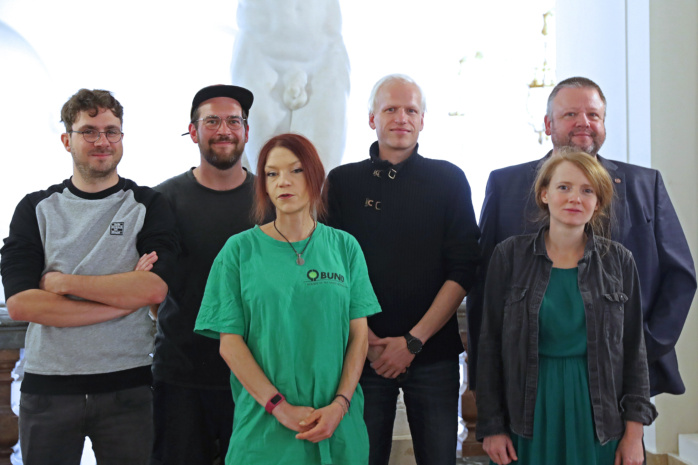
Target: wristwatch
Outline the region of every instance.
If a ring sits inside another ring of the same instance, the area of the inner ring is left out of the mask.
[[[279,404],[285,400],[285,397],[281,394],[277,392],[267,403],[265,407],[266,412],[270,414],[272,413],[273,409],[279,405]]]
[[[423,344],[421,340],[413,336],[409,332],[404,335],[407,343],[407,348],[410,353],[414,355],[420,353],[423,347]]]

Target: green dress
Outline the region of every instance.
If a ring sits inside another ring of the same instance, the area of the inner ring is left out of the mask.
[[[348,340],[350,320],[376,314],[380,308],[369,280],[365,261],[357,241],[347,233],[319,224],[303,256],[306,264],[297,266],[295,254],[288,243],[274,240],[257,227],[234,236],[226,243],[213,264],[195,327],[197,333],[218,339],[220,332],[242,335],[253,356],[273,385],[294,405],[321,408],[332,402],[339,384]],[[349,410],[331,437],[316,444],[295,438],[296,433],[283,426],[245,390],[235,376],[231,374],[231,385],[235,406],[234,425],[225,464],[344,465],[364,465],[368,459],[368,436],[363,417],[363,395],[359,385],[356,389]],[[307,245],[305,240],[293,244],[299,252]]]
[[[548,286],[539,312],[539,368],[537,394],[534,416],[534,428],[532,440],[512,434],[512,439],[519,461],[514,463],[530,465],[551,464],[582,465],[613,465],[618,441],[614,440],[602,446],[596,437],[589,391],[587,360],[587,337],[584,305],[578,286],[578,268],[566,269],[553,268]]]

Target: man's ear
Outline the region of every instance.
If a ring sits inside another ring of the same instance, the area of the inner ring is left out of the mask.
[[[188,127],[189,133],[191,138],[194,143],[198,143],[198,134],[196,126],[194,123],[190,123]]]
[[[61,134],[61,141],[66,151],[71,152],[70,138],[70,134],[66,133],[62,133],[64,134]]]

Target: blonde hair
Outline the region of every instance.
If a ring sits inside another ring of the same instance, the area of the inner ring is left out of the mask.
[[[377,100],[379,92],[384,86],[393,82],[400,82],[406,84],[411,84],[415,86],[419,92],[421,105],[420,111],[423,115],[426,111],[426,98],[422,89],[411,77],[403,74],[390,74],[380,79],[373,87],[369,98],[368,105],[369,115],[374,114],[376,111]]]
[[[563,150],[559,154],[551,156],[543,165],[538,172],[534,186],[535,197],[536,203],[541,211],[542,220],[549,222],[549,206],[542,201],[542,192],[549,187],[553,175],[559,165],[566,161],[579,168],[589,181],[597,198],[597,207],[588,223],[594,234],[609,238],[610,234],[611,207],[614,193],[613,183],[608,172],[596,158],[584,152]]]

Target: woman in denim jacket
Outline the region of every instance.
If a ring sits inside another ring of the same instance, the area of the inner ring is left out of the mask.
[[[644,459],[642,442],[643,426],[651,423],[658,414],[649,399],[649,385],[640,300],[639,280],[631,253],[621,245],[593,233],[607,231],[613,184],[607,172],[593,157],[581,152],[568,153],[550,158],[540,169],[535,185],[536,201],[548,223],[536,234],[509,238],[497,246],[490,262],[485,292],[485,309],[480,344],[477,405],[478,413],[477,436],[493,462],[504,465],[517,460],[519,464],[642,464]]]

